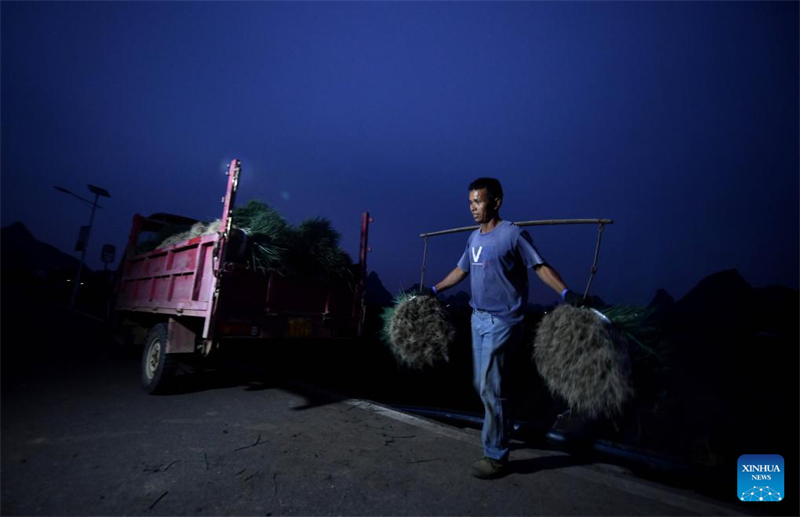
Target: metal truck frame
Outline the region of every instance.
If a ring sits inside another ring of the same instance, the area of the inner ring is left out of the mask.
[[[236,339],[297,338],[353,338],[361,336],[364,318],[364,300],[369,224],[373,221],[367,212],[362,214],[359,262],[352,266],[353,282],[333,282],[323,278],[290,278],[254,271],[235,255],[237,232],[232,226],[232,217],[241,166],[240,160],[233,159],[226,172],[228,179],[219,231],[143,253],[134,252],[141,233],[155,230],[167,224],[192,224],[196,220],[168,214],[135,215],[126,250],[120,265],[115,294],[114,319],[118,338],[125,343],[144,345],[141,367],[141,385],[149,393],[166,392],[180,359],[196,354],[206,356],[223,342]]]

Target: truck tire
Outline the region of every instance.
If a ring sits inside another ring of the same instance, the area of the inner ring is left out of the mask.
[[[152,394],[163,393],[167,391],[178,365],[178,360],[173,356],[166,353],[168,338],[168,328],[166,323],[158,323],[150,331],[146,340],[141,363],[141,385],[145,392]]]

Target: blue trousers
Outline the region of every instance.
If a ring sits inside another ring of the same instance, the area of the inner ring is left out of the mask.
[[[472,337],[474,385],[485,407],[485,414],[482,432],[482,441],[484,449],[484,456],[503,462],[508,458],[509,450],[508,445],[511,428],[510,410],[508,396],[508,380],[509,362],[523,342],[523,322],[510,323],[493,316],[486,312],[475,310],[471,318]]]

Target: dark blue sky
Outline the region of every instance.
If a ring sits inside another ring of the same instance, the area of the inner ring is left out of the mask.
[[[356,257],[360,212],[369,210],[376,220],[371,232],[370,270],[377,270],[390,292],[418,281],[422,252],[421,232],[470,225],[466,186],[478,175],[500,177],[506,192],[502,217],[512,220],[600,217],[616,220],[604,233],[599,270],[592,292],[611,302],[647,303],[660,286],[679,298],[706,274],[736,266],[754,286],[782,284],[798,288],[798,138],[798,2],[572,2],[224,3],[198,2],[2,3],[2,225],[22,220],[36,237],[68,251],[74,248],[79,226],[88,222],[89,208],[52,188],[56,184],[88,197],[87,182],[107,188],[112,195],[98,215],[89,251],[89,267],[100,268],[100,244],[124,245],[132,215],[165,211],[203,219],[219,218],[225,162],[234,156],[244,160],[239,203],[255,197],[277,208],[293,224],[313,216],[328,216],[343,235],[344,248]],[[594,226],[531,229],[539,250],[574,288],[582,289],[588,279],[597,231]],[[467,234],[432,239],[427,278],[436,281],[453,267],[462,251]],[[555,295],[534,278],[533,301],[551,301]]]

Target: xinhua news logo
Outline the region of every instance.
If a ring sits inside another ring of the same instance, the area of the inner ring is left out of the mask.
[[[748,454],[738,457],[738,500],[745,502],[773,502],[782,501],[784,497],[784,460],[782,456],[773,454]]]

